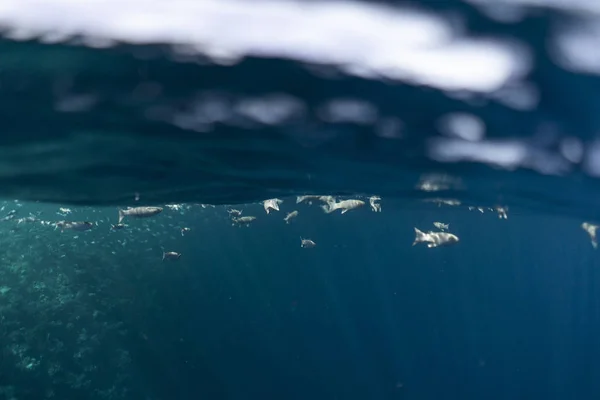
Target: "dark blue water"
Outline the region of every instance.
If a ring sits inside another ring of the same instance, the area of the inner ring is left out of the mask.
[[[459,246],[441,251],[410,247],[413,226],[429,224],[433,214],[424,212],[408,214],[403,210],[388,210],[379,218],[355,215],[329,222],[300,222],[283,238],[266,226],[241,232],[233,243],[229,233],[215,233],[214,246],[226,241],[231,243],[227,258],[221,251],[202,251],[193,285],[202,287],[188,304],[189,320],[179,326],[197,346],[193,354],[186,345],[178,359],[190,364],[181,370],[200,372],[209,382],[197,382],[195,372],[180,381],[180,398],[208,392],[219,398],[253,398],[269,397],[337,399],[382,398],[447,398],[538,399],[587,398],[598,392],[600,310],[598,261],[578,226],[567,220],[514,216],[508,223],[489,216],[444,212],[435,215],[452,224],[463,242]],[[296,246],[296,235],[312,229],[320,247],[309,254]]]
[[[600,10],[591,2],[499,1],[492,11],[487,0],[432,2],[311,2],[307,8],[283,0],[249,5],[235,0],[161,3],[47,1],[39,4],[6,0],[0,8],[0,335],[0,400],[75,399],[81,400],[278,399],[492,399],[595,399],[600,394],[600,277],[598,255],[580,223],[599,221],[598,102],[600,68],[595,58]],[[381,195],[383,213],[372,213],[368,205],[343,215],[323,213],[317,205],[297,204],[291,196],[313,193],[348,197]],[[412,245],[415,227],[428,232],[436,220],[447,224],[461,242],[441,249]],[[124,221],[130,226],[114,232],[118,205],[165,205],[156,218]],[[259,218],[248,227],[232,226],[227,210],[230,206]],[[60,220],[95,222],[88,233],[56,230]],[[265,213],[258,200],[284,197],[280,212]],[[177,262],[161,261],[164,250],[182,253]],[[287,212],[301,211],[292,225],[281,221]],[[508,221],[486,207],[508,207]],[[315,240],[316,248],[300,248],[300,237]],[[422,201],[440,199],[455,201],[455,207]],[[164,203],[186,203],[181,210]]]
[[[75,211],[74,215],[100,221],[96,230],[75,234],[33,227],[3,234],[8,254],[3,259],[2,284],[12,288],[2,296],[3,357],[0,361],[1,388],[9,387],[17,399],[60,398],[184,399],[202,397],[220,399],[289,398],[346,399],[379,398],[549,399],[590,398],[598,393],[600,314],[598,258],[578,220],[510,213],[508,220],[499,220],[495,214],[449,208],[405,209],[384,202],[382,214],[361,210],[327,215],[314,206],[297,207],[302,212],[294,224],[284,225],[281,212],[265,216],[259,204],[244,207],[245,213],[260,216],[251,228],[231,227],[223,208],[193,209],[182,215],[171,212],[149,221],[130,221],[129,231],[109,232],[107,218],[115,220],[115,211]],[[446,222],[461,240],[456,246],[433,249],[411,245],[414,238],[413,226],[427,229],[435,219]],[[181,252],[183,257],[175,263],[160,262],[161,248]],[[298,237],[311,237],[318,245],[313,249],[301,249]],[[20,279],[8,271],[16,263],[26,263]],[[177,226],[191,226],[193,232],[181,238]],[[44,301],[35,289],[41,281],[45,282]],[[15,344],[28,346],[22,355],[14,352]],[[31,357],[39,363],[27,368],[26,357]],[[281,208],[294,207],[291,198]]]
[[[597,136],[600,126],[597,114],[600,70],[592,60],[597,11],[591,3],[572,4],[572,9],[557,2],[530,4],[525,0],[499,4],[491,14],[486,0],[440,2],[394,2],[391,8],[365,2],[312,3],[312,7],[297,7],[285,0],[250,7],[234,0],[221,7],[210,0],[203,8],[185,3],[158,10],[155,0],[139,10],[107,0],[104,6],[69,2],[34,6],[12,3],[0,13],[0,26],[6,28],[0,47],[6,56],[0,60],[2,76],[0,119],[2,123],[0,192],[5,198],[75,204],[134,204],[137,197],[147,204],[184,201],[218,204],[253,202],[272,197],[307,193],[370,194],[406,199],[437,196],[414,189],[423,173],[451,174],[461,182],[441,194],[474,205],[507,206],[585,218],[597,218]],[[213,18],[212,31],[194,22],[193,14]],[[213,53],[233,51],[240,56],[226,62]],[[113,40],[100,47],[90,40],[100,37]],[[137,30],[129,20],[148,24]],[[284,16],[290,29],[278,29]],[[246,35],[242,25],[255,34]]]

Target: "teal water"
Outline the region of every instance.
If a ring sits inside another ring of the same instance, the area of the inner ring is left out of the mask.
[[[581,224],[600,222],[599,69],[596,54],[600,15],[594,1],[486,0],[349,2],[313,1],[306,7],[284,0],[250,3],[234,0],[162,1],[105,0],[101,1],[51,0],[40,2],[2,0],[0,14],[0,400],[359,399],[467,399],[514,400],[597,399],[600,392],[600,279],[594,225],[588,234]],[[360,198],[368,204],[347,213],[324,213],[317,204],[297,204],[293,196],[311,193]],[[413,244],[415,229],[434,230],[434,222],[444,222],[461,241],[451,246],[434,248]],[[115,231],[118,206],[161,205],[164,211],[151,219],[125,219],[126,227]],[[232,223],[230,206],[258,218],[247,227]],[[280,210],[267,214],[258,202],[275,197],[284,199]],[[382,213],[372,212],[366,197],[381,195]],[[88,231],[69,230],[64,221],[93,223]],[[301,212],[290,225],[282,220],[292,209]],[[301,248],[301,238],[314,240],[315,248]],[[178,260],[163,259],[165,251],[181,254]]]
[[[306,398],[331,399],[387,398],[540,399],[585,398],[598,391],[600,314],[598,258],[578,220],[514,214],[505,221],[489,210],[483,213],[460,207],[415,206],[404,209],[382,201],[383,211],[375,214],[366,207],[342,214],[325,214],[315,205],[296,204],[293,198],[282,202],[280,212],[265,213],[260,204],[243,206],[243,213],[259,217],[250,227],[232,227],[225,207],[167,209],[153,219],[125,221],[130,227],[111,233],[110,222],[116,222],[116,209],[73,208],[69,219],[99,221],[90,232],[63,232],[37,222],[2,222],[1,306],[2,354],[0,361],[0,391],[6,399],[76,398],[81,399],[190,399]],[[434,221],[444,221],[461,240],[457,245],[443,248],[413,247],[414,227],[429,229]],[[59,220],[56,206],[23,204],[16,216],[39,212],[40,220]],[[183,254],[178,262],[161,261],[162,249]],[[301,213],[289,226],[281,218],[294,208]],[[301,249],[299,236],[313,238],[316,248]],[[192,228],[183,237],[181,226]]]

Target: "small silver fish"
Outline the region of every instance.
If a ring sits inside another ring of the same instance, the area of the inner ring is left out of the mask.
[[[301,237],[300,236],[301,243],[301,247],[304,248],[313,248],[317,245],[316,244],[313,240],[309,239],[305,239]]]
[[[361,200],[349,199],[350,200],[345,200],[338,202],[331,202],[327,204],[322,206],[322,209],[328,214],[341,208],[341,215],[351,210],[364,206],[365,202]]]
[[[143,206],[141,207],[136,207],[125,209],[119,209],[119,218],[118,222],[121,223],[123,219],[127,216],[138,218],[145,218],[157,215],[163,211],[163,207],[155,207]]]
[[[186,227],[182,227],[184,228],[181,228],[181,235],[184,236],[186,232],[187,233],[191,231],[191,228]]]
[[[263,206],[267,214],[269,214],[270,210],[280,211],[279,210],[279,204],[283,202],[284,201],[276,198],[274,199],[270,199],[263,201]]]
[[[319,201],[323,203],[327,204],[331,202],[335,202],[335,198],[333,196],[325,195],[305,195],[303,196],[297,196],[296,201],[297,204],[305,202],[309,204],[310,205],[312,205],[313,201]]]
[[[461,201],[454,199],[434,198],[428,198],[423,200],[423,201],[427,202],[431,202],[435,203],[440,207],[443,205],[453,206],[457,206],[461,205]]]
[[[17,211],[17,210],[12,209],[14,210],[9,211],[8,214],[1,219],[0,220],[1,221],[7,221],[15,218]]]
[[[459,238],[455,235],[447,232],[433,232],[431,231],[426,233],[421,231],[415,227],[415,239],[413,243],[413,246],[419,243],[427,243],[428,248],[451,245],[459,242]]]
[[[173,252],[163,252],[162,259],[162,261],[167,260],[176,261],[177,259],[178,261],[181,256],[181,253]]]
[[[226,210],[230,216],[231,217],[237,217],[241,216],[242,212],[241,210],[233,209]]]
[[[55,225],[63,230],[84,231],[86,231],[90,229],[94,226],[94,223],[86,221],[78,221],[70,222],[64,221],[60,221],[55,224]]]
[[[381,200],[382,199],[378,196],[373,196],[369,197],[369,203],[372,211],[375,212],[381,212],[381,205],[377,202]]]
[[[125,228],[128,226],[125,224],[120,223],[116,224],[112,224],[111,227],[112,230],[120,230]]]
[[[32,215],[28,217],[21,218],[17,220],[17,224],[20,224],[26,222],[36,222],[37,220],[38,219],[34,216]]]
[[[255,221],[257,217],[253,216],[243,216],[245,217],[232,218],[233,225],[237,224],[240,225],[244,224],[247,226],[249,226],[251,222]]]
[[[441,222],[434,222],[433,224],[434,226],[442,231],[449,229],[449,224],[445,224]]]
[[[581,224],[581,227],[589,234],[591,241],[592,246],[593,246],[595,250],[598,246],[597,239],[597,231],[600,226],[596,225],[586,222],[585,222]]]
[[[333,203],[337,202],[336,201],[336,200],[333,196],[327,195],[323,196],[319,196],[318,199],[318,200],[326,204]]]
[[[498,214],[498,218],[501,219],[507,219],[508,217],[507,212],[508,214],[508,207],[504,207],[499,206],[495,207],[495,210]]]
[[[284,217],[284,221],[288,224],[295,218],[298,216],[299,212],[295,210],[287,214],[285,218]]]

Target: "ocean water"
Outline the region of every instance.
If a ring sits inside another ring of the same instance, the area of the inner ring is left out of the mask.
[[[599,159],[600,7],[592,0],[473,0],[437,2],[268,1],[102,0],[2,0],[0,10],[0,400],[350,399],[596,399],[600,392],[600,274],[596,234],[600,221]],[[432,235],[452,233],[459,242],[437,248],[414,242],[417,229]],[[160,214],[142,219],[126,217],[118,230],[119,210],[134,206],[162,206]],[[357,198],[366,204],[342,214],[331,205]],[[231,209],[257,218],[247,225],[235,221]],[[279,210],[265,211],[262,201],[280,198]],[[332,196],[336,199],[299,201],[300,195]],[[283,218],[292,211],[300,212],[288,225]],[[302,247],[302,238],[314,241],[314,248]],[[166,251],[179,253],[176,260],[165,258]],[[369,202],[380,197],[381,212]]]
[[[382,202],[382,212],[376,214],[365,207],[342,214],[325,214],[317,205],[297,204],[293,197],[280,204],[280,212],[265,213],[260,203],[240,207],[244,214],[258,216],[250,227],[232,225],[225,207],[185,206],[181,209],[168,209],[152,219],[126,220],[127,228],[115,231],[109,228],[117,219],[117,209],[73,208],[67,219],[97,221],[96,227],[84,232],[63,231],[41,221],[63,221],[56,206],[9,202],[18,216],[33,212],[36,222],[19,222],[17,217],[2,223],[1,315],[2,325],[1,392],[6,399],[74,398],[83,399],[182,399],[205,397],[217,399],[288,398],[293,399],[432,398],[591,398],[598,392],[600,309],[598,257],[576,219],[509,213],[508,219],[499,219],[495,212],[434,205],[408,208]],[[414,227],[429,231],[435,221],[444,221],[461,240],[454,246],[435,248],[413,245]],[[178,261],[161,260],[162,250],[182,253]],[[283,221],[284,213],[297,209],[300,215],[289,225]],[[300,237],[313,239],[318,245],[309,249],[300,247]],[[192,228],[182,236],[180,227]]]
[[[600,69],[594,55],[599,10],[593,1],[579,0],[569,5],[560,1],[504,0],[497,4],[487,1],[366,3],[348,1],[299,3],[287,1],[263,0],[254,7],[238,0],[191,2],[181,0],[167,7],[158,0],[143,2],[54,0],[46,2],[4,0],[0,15],[2,38],[0,113],[4,132],[0,137],[0,195],[9,199],[95,205],[127,205],[139,198],[147,204],[188,202],[234,204],[307,193],[380,195],[405,200],[450,196],[477,207],[502,205],[534,212],[597,218],[598,156]],[[416,183],[428,174],[451,174],[439,193],[417,190]]]

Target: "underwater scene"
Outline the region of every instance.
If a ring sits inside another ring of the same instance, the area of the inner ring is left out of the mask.
[[[600,334],[599,262],[596,251],[596,227],[565,218],[511,214],[506,208],[465,207],[458,202],[441,201],[418,207],[402,207],[378,198],[335,199],[330,196],[302,196],[231,207],[196,204],[170,204],[157,207],[117,208],[63,207],[10,201],[3,203],[0,308],[2,347],[0,392],[5,399],[91,399],[284,398],[525,398],[584,398],[600,389],[597,339]]]
[[[600,224],[600,2],[593,0],[448,0],[444,1],[278,0],[0,0],[0,400],[266,400],[361,400],[368,399],[453,400],[591,400],[600,399],[600,267],[597,232]]]

